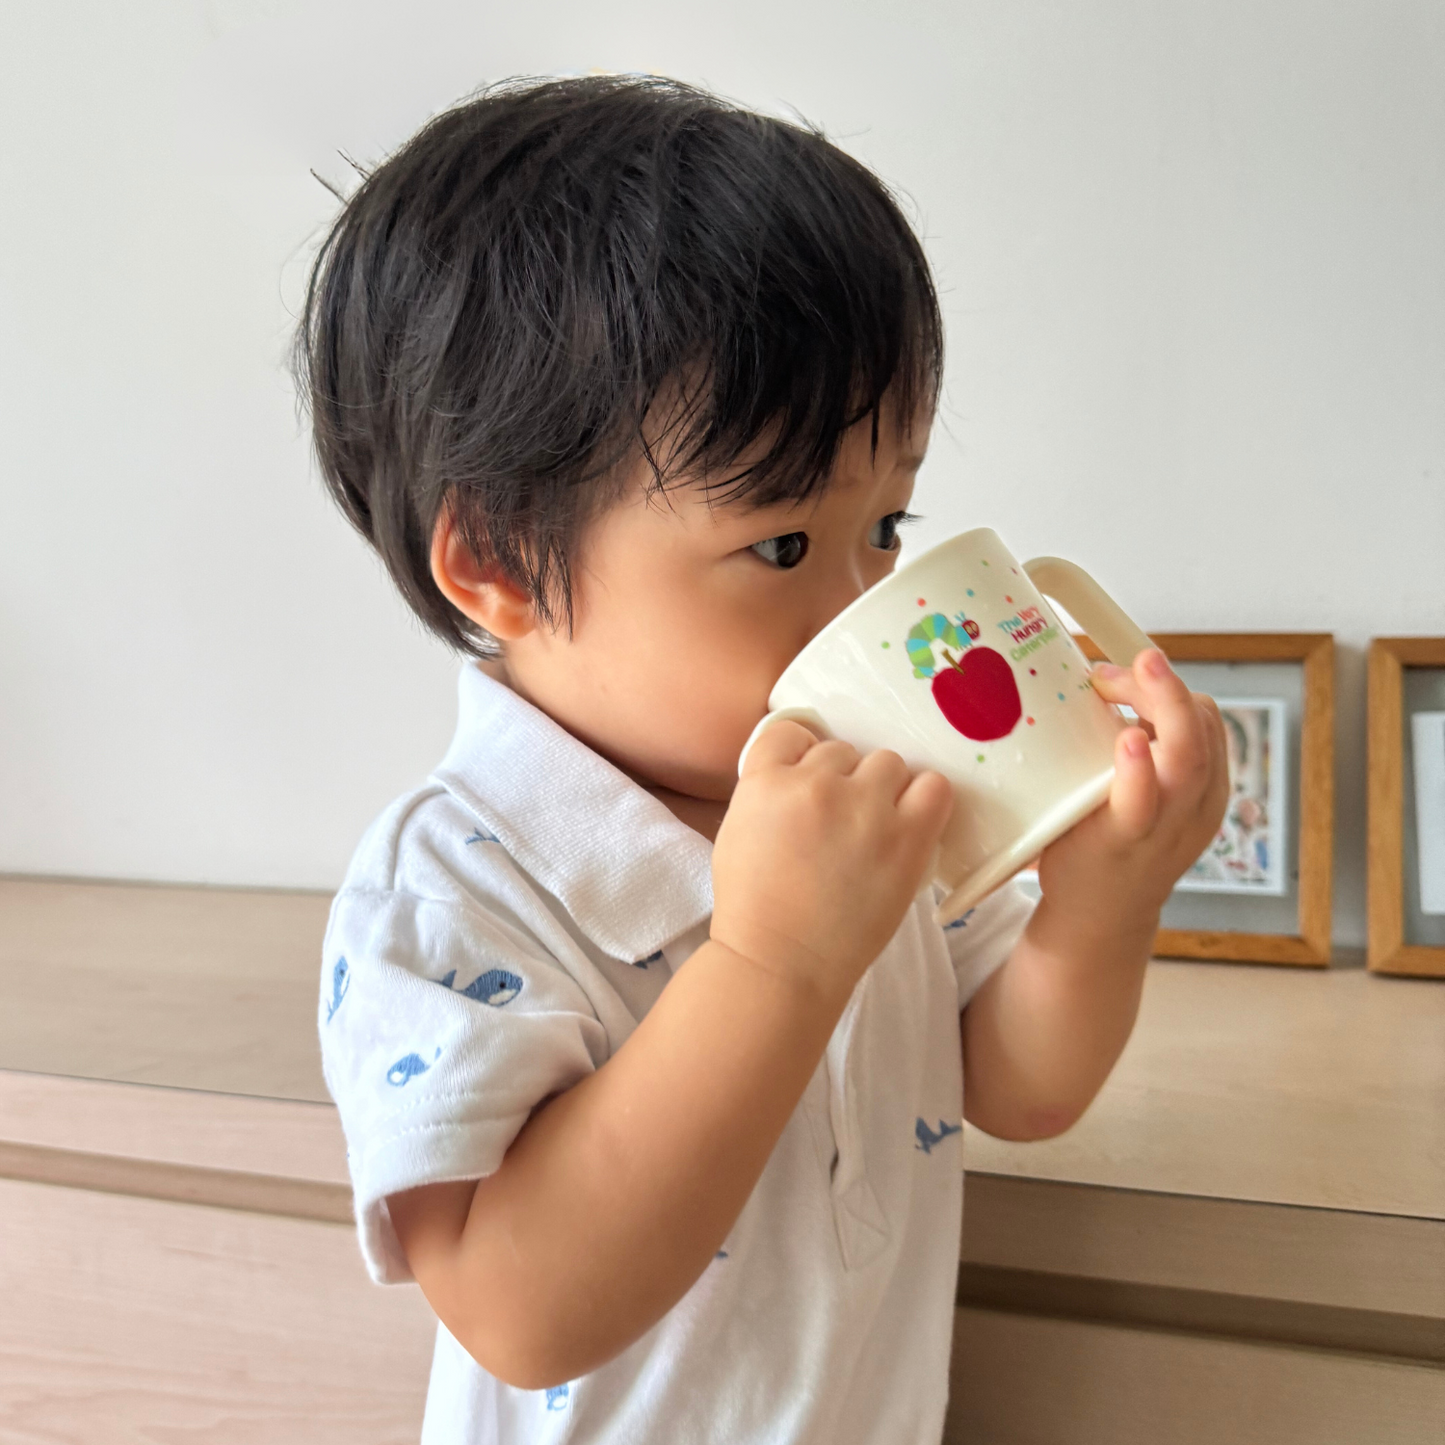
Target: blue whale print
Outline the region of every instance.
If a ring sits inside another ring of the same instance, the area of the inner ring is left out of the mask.
[[[349,988],[349,966],[344,956],[339,959],[334,968],[332,979],[332,998],[327,1008],[326,1022],[329,1023],[339,1007]]]
[[[553,1387],[546,1388],[546,1407],[548,1411],[559,1411],[566,1408],[570,1387],[566,1384]]]
[[[416,1052],[406,1055],[391,1066],[386,1075],[388,1083],[397,1087],[404,1086],[413,1078],[428,1071],[439,1056],[441,1051],[438,1046],[434,1054],[433,1060],[429,1062],[424,1060]]]
[[[506,970],[499,968],[488,970],[463,989],[454,989],[456,970],[451,970],[442,978],[436,981],[439,985],[474,1000],[496,1007],[501,1007],[512,1001],[522,990],[524,985],[522,978]]]
[[[645,969],[652,963],[661,960],[664,956],[663,950],[659,949],[646,957],[635,961],[633,966]]]
[[[948,931],[958,929],[965,927],[976,910],[971,908],[959,918],[948,924],[944,925],[944,931]]]
[[[931,1153],[931,1149],[950,1135],[962,1132],[962,1125],[950,1125],[940,1119],[937,1134],[930,1128],[924,1119],[920,1117],[916,1120],[915,1133],[917,1141],[916,1147],[921,1149],[926,1153]]]
[[[479,827],[463,841],[466,846],[475,843],[495,843],[500,841],[497,836],[484,828]]]

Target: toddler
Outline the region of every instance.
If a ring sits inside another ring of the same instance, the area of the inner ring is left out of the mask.
[[[318,1018],[326,1075],[346,1132],[361,1246],[375,1280],[418,1282],[440,1320],[422,1439],[433,1444],[936,1445],[944,1421],[960,1228],[963,1119],[1004,1138],[1041,1138],[1067,1129],[1097,1092],[1130,1032],[1161,902],[1213,833],[1225,799],[1218,713],[1187,691],[1157,651],[1096,675],[1100,692],[1146,720],[1120,735],[1110,801],[1042,855],[1038,907],[1009,885],[945,930],[924,872],[954,801],[945,778],[781,721],[763,732],[738,778],[738,755],[783,668],[842,608],[893,569],[938,396],[943,346],[938,304],[921,247],[881,182],[819,135],[662,79],[598,77],[504,85],[439,116],[365,180],[336,221],[315,266],[296,349],[325,482],[425,624],[464,653],[456,740],[430,779],[383,812],[363,838],[330,914]]]

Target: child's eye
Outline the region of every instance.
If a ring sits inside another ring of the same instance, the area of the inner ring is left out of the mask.
[[[897,527],[922,519],[919,515],[904,511],[898,511],[882,518],[875,526],[869,538],[870,545],[885,550],[895,550],[899,544]]]
[[[791,569],[800,563],[808,549],[808,537],[806,533],[796,532],[770,538],[752,545],[751,549],[764,560],[782,569]]]

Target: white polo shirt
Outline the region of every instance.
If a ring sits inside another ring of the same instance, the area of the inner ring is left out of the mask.
[[[611,764],[473,663],[461,669],[459,725],[451,749],[428,783],[392,804],[365,833],[330,913],[318,1019],[325,1075],[345,1129],[362,1251],[374,1279],[391,1284],[412,1279],[387,1214],[386,1196],[423,1183],[483,1177],[494,1170],[535,1106],[602,1065],[626,1040],[672,976],[709,934],[712,845]],[[1033,905],[1008,886],[947,931],[931,921],[932,889],[923,889],[893,939],[861,979],[805,1092],[721,1251],[686,1296],[646,1335],[601,1369],[547,1391],[523,1391],[492,1378],[439,1328],[422,1438],[425,1445],[812,1445],[937,1445],[946,1399],[962,1205],[960,1007],[1010,951]]]

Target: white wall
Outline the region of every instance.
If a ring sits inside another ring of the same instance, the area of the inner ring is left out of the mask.
[[[1338,936],[1362,938],[1362,646],[1373,633],[1445,631],[1445,5],[1439,0],[1194,0],[1190,3],[1012,0],[925,4],[736,0],[728,5],[237,0],[97,2],[3,7],[0,33],[0,870],[301,886],[332,886],[368,818],[434,762],[451,732],[454,663],[394,602],[383,576],[319,493],[281,360],[306,260],[335,204],[307,170],[344,180],[338,149],[375,161],[435,112],[487,78],[594,68],[672,72],[764,108],[797,107],[905,190],[914,202],[941,280],[949,324],[948,410],[921,485],[923,543],[980,521],[996,524],[1019,552],[1064,551],[1094,568],[1149,627],[1212,630],[1333,629],[1342,640]]]

